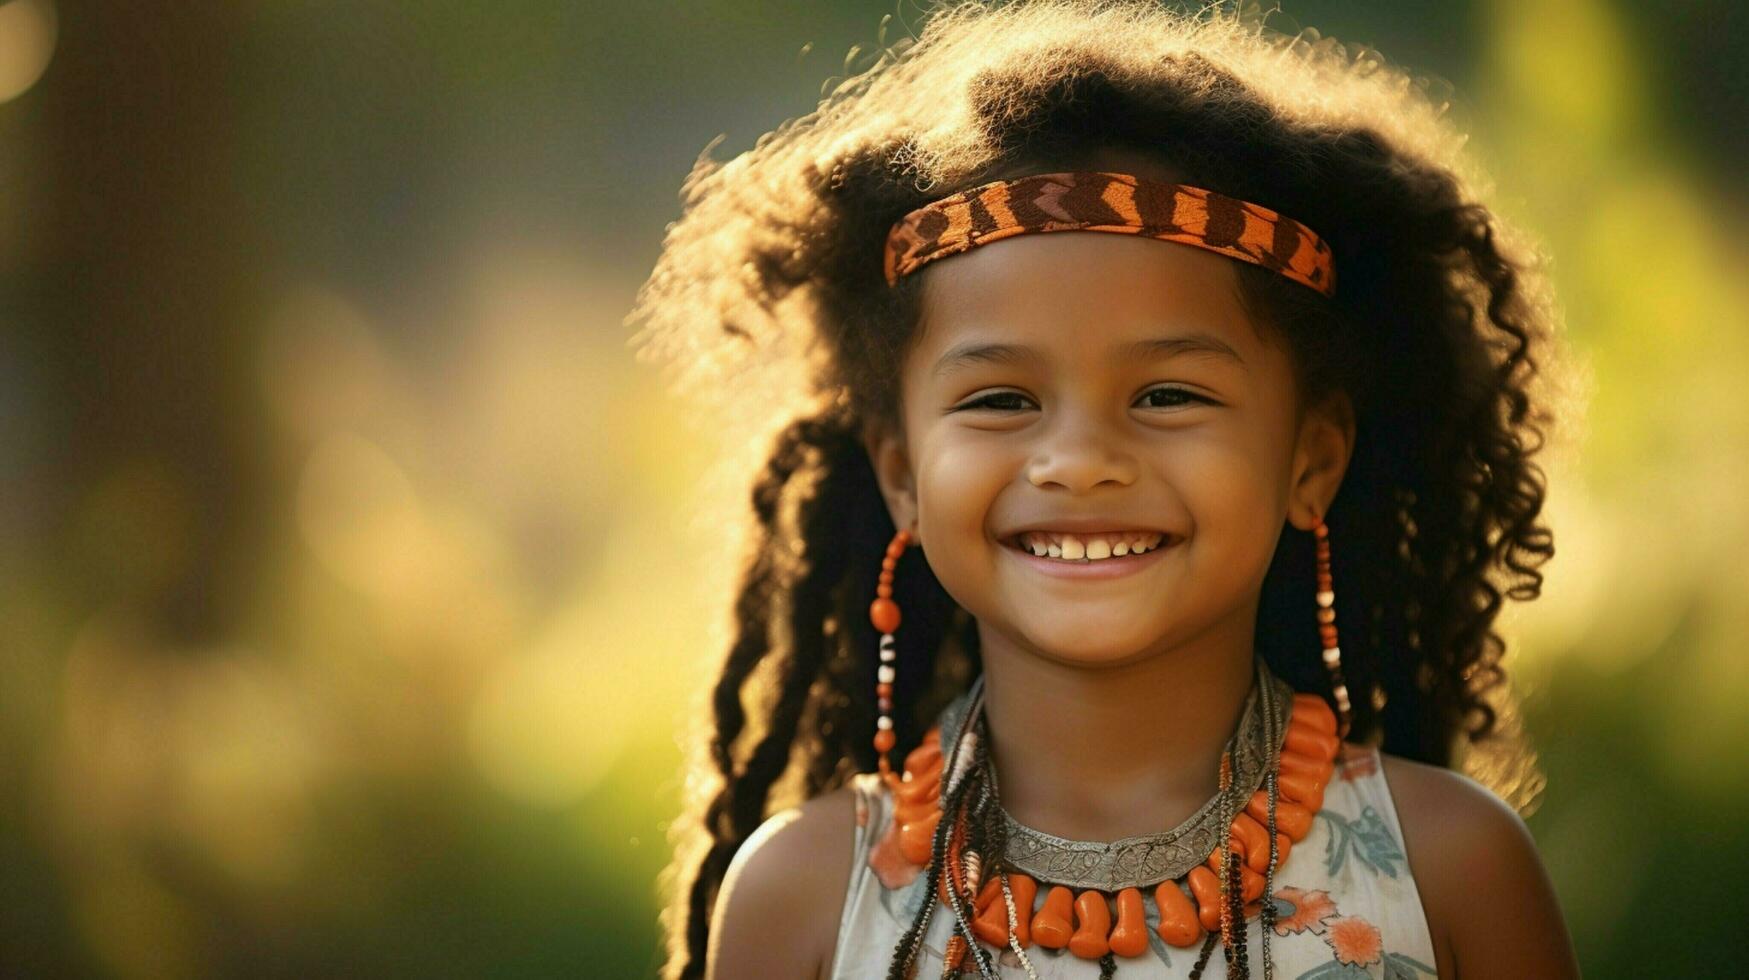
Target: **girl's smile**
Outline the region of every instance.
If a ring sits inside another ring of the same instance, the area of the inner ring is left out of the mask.
[[[1056,534],[1048,532],[1028,532],[1003,540],[1016,559],[1032,567],[1040,573],[1075,580],[1102,580],[1132,575],[1156,564],[1176,539],[1157,532],[1126,532],[1114,534]]]

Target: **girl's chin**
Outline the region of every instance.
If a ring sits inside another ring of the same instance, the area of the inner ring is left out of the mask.
[[[1013,621],[1013,626],[1031,648],[1049,658],[1060,662],[1096,666],[1131,660],[1157,642],[1162,633],[1169,630],[1169,624],[1154,623],[1138,613],[1117,616],[1097,617],[1073,614],[1052,618],[1050,609],[1041,604],[1030,607],[1022,616]]]

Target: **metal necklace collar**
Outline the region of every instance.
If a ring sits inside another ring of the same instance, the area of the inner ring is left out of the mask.
[[[1005,861],[1008,867],[1043,881],[1075,888],[1116,892],[1126,888],[1145,888],[1169,878],[1178,878],[1205,861],[1223,839],[1222,813],[1238,812],[1262,785],[1271,760],[1280,751],[1292,706],[1293,688],[1270,671],[1261,657],[1257,657],[1254,685],[1248,693],[1237,729],[1227,745],[1233,752],[1233,780],[1224,800],[1219,792],[1180,825],[1160,833],[1128,837],[1112,842],[1077,841],[1055,836],[1019,823],[1000,806],[994,764],[986,752],[986,785],[997,800],[1006,830]],[[940,724],[942,744],[958,747],[963,727],[983,738],[983,676],[943,711]]]

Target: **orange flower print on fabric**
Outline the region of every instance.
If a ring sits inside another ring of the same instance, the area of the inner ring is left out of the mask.
[[[900,848],[896,824],[890,824],[888,831],[869,852],[868,863],[883,886],[890,890],[904,887],[917,878],[921,869],[907,859]]]
[[[1324,940],[1331,946],[1337,960],[1345,964],[1364,966],[1376,963],[1383,957],[1383,946],[1381,934],[1377,927],[1359,916],[1341,916],[1327,922],[1328,932]]]
[[[1340,779],[1348,783],[1373,774],[1377,771],[1379,761],[1376,748],[1355,746],[1351,743],[1344,742],[1340,748],[1337,770]]]
[[[1303,932],[1324,933],[1325,921],[1337,914],[1337,907],[1326,891],[1320,890],[1308,891],[1293,887],[1284,887],[1273,892],[1276,905],[1275,933],[1282,936]]]

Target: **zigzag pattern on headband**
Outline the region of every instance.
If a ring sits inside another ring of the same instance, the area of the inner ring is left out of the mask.
[[[1109,172],[1079,171],[1036,175],[984,184],[932,202],[909,213],[890,229],[885,248],[884,271],[889,286],[929,262],[1019,234],[1062,231],[1101,231],[1136,235],[1197,246],[1272,270],[1330,296],[1336,282],[1330,247],[1309,228],[1270,209],[1201,188]]]

